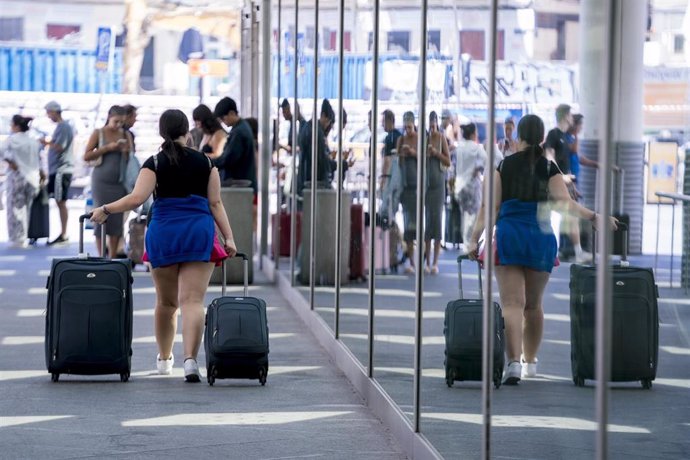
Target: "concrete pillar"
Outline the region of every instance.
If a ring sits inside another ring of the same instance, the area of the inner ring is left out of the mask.
[[[337,194],[335,189],[316,189],[317,198],[316,207],[317,221],[315,239],[316,246],[315,259],[315,285],[335,285],[335,246],[336,224]],[[303,195],[303,216],[301,228],[302,232],[301,239],[302,248],[298,251],[300,268],[299,282],[303,284],[309,284],[309,236],[311,216],[311,190],[308,186],[304,188]],[[350,217],[351,199],[350,195],[342,194],[342,222],[341,239],[343,243],[341,247],[341,284],[346,284],[349,279],[349,252],[351,234],[350,229]]]
[[[222,187],[221,192],[221,198],[230,222],[237,250],[246,254],[249,258],[249,271],[248,278],[250,285],[253,281],[253,243],[254,239],[253,230],[253,189],[242,187]],[[242,259],[234,258],[227,262],[226,283],[231,284],[243,284],[243,268]],[[218,267],[212,272],[211,284],[220,284],[222,280],[220,268]]]
[[[619,15],[617,19],[618,28],[616,48],[611,55],[616,60],[613,78],[618,83],[613,97],[614,103],[611,109],[614,113],[613,123],[614,163],[625,170],[625,183],[623,193],[623,212],[629,214],[631,219],[630,240],[630,252],[634,254],[642,253],[642,224],[644,201],[644,144],[641,140],[643,129],[643,49],[646,27],[646,2],[625,2],[617,10]],[[584,119],[584,128],[579,153],[597,161],[598,143],[604,133],[598,133],[599,122],[597,108],[601,102],[601,91],[605,83],[601,79],[599,64],[605,38],[601,3],[597,0],[581,0],[580,83],[579,100]],[[596,170],[584,166],[581,170],[580,188],[584,196],[584,205],[594,209],[596,201]],[[621,211],[617,209],[619,184],[616,180],[614,192],[614,210]]]

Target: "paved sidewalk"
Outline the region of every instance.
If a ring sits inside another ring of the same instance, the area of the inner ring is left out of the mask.
[[[257,285],[250,288],[250,294],[267,299],[271,347],[268,384],[262,388],[257,381],[221,380],[214,385],[184,383],[181,371],[181,342],[174,345],[177,362],[174,376],[165,377],[154,374],[156,348],[153,333],[153,288],[149,273],[136,271],[134,285],[135,312],[132,377],[129,383],[120,383],[118,376],[62,376],[59,383],[52,383],[45,368],[43,346],[46,292],[45,285],[51,258],[76,254],[76,243],[59,248],[9,249],[6,243],[0,243],[0,415],[0,458],[163,458],[283,459],[288,458],[371,459],[405,459],[387,429],[371,413],[343,375],[328,359],[327,355],[275,289],[257,272]],[[208,301],[219,294],[219,287],[212,287],[207,297]],[[232,287],[229,292],[240,292],[241,287]],[[199,362],[204,362],[203,346]]]

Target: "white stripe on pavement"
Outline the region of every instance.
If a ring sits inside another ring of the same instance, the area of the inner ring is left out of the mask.
[[[0,428],[20,425],[34,423],[50,421],[74,417],[75,416],[69,415],[63,415],[59,416],[4,416],[0,418]]]
[[[0,270],[0,276],[5,277],[15,276],[16,274],[16,270]]]
[[[17,311],[16,316],[19,317],[41,317],[45,316],[46,309],[42,308],[37,308],[39,309],[21,309]]]
[[[127,427],[160,426],[205,426],[236,425],[240,426],[253,425],[277,425],[336,417],[351,414],[351,411],[307,411],[303,412],[267,412],[245,413],[188,413],[144,419],[135,419],[122,422],[122,426]]]

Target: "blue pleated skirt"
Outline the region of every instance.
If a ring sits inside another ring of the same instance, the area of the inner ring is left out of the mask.
[[[496,246],[498,262],[501,265],[515,265],[527,267],[537,271],[551,272],[557,261],[557,241],[550,224],[550,212],[540,212],[540,202],[525,202],[514,199],[502,203],[496,223]]]
[[[191,195],[184,198],[160,198],[155,201],[151,213],[152,217],[147,231],[145,240],[147,257],[154,268],[180,263],[197,261],[206,262],[210,261],[215,238],[215,232],[214,221],[206,198],[196,195]]]

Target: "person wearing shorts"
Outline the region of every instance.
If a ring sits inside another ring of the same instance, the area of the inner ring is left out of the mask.
[[[50,140],[42,139],[41,143],[48,148],[48,167],[49,173],[48,192],[50,196],[54,198],[58,206],[61,224],[61,233],[56,238],[49,240],[48,245],[68,243],[67,228],[68,216],[67,201],[69,188],[71,184],[73,169],[73,141],[74,135],[71,125],[62,118],[62,107],[56,102],[51,100],[45,107],[47,117],[57,125]]]

